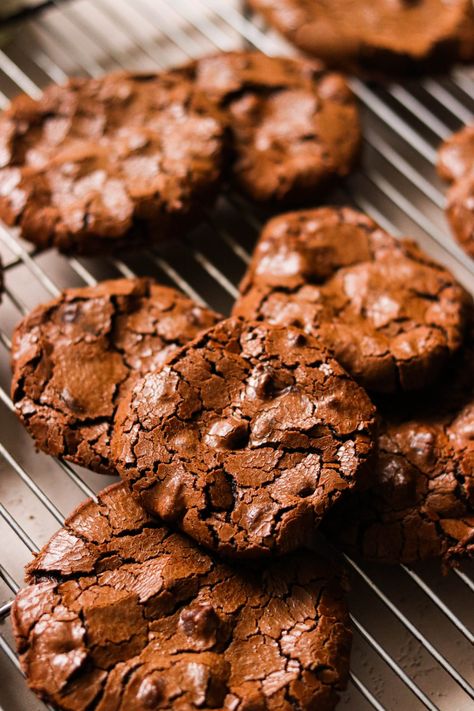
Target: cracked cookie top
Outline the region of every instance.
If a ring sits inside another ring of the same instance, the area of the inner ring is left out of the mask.
[[[371,490],[357,495],[335,508],[326,523],[328,535],[341,543],[349,550],[361,554],[367,559],[389,563],[411,563],[428,558],[441,557],[452,563],[474,555],[474,340],[451,366],[442,383],[415,401],[405,401],[394,407],[381,404],[382,421],[379,437],[379,457],[375,472],[376,482]]]
[[[19,416],[40,449],[51,455],[58,456],[103,473],[115,473],[109,450],[113,417],[119,400],[138,376],[160,367],[172,352],[218,321],[218,315],[198,305],[175,289],[155,284],[150,278],[105,281],[95,286],[67,290],[54,300],[38,307],[21,321],[14,332],[12,348],[13,377],[12,382],[12,398]]]
[[[315,61],[267,56],[258,52],[230,52],[202,58],[178,71],[194,82],[198,91],[214,104],[224,118],[231,138],[231,172],[234,182],[252,198],[261,201],[301,201],[306,198],[314,199],[315,190],[322,186],[332,178],[349,174],[359,154],[361,135],[358,111],[354,97],[344,77],[334,72],[327,71],[322,64]]]
[[[407,240],[398,240],[385,232],[366,216],[349,208],[322,208],[289,213],[270,220],[262,232],[248,270],[240,286],[241,294],[234,307],[234,315],[285,325],[295,325],[319,336],[344,367],[364,386],[376,392],[419,389],[433,381],[464,340],[472,299],[450,273],[423,253],[415,243]]]
[[[456,133],[443,143],[439,151],[438,168],[439,174],[446,180],[453,183],[447,194],[446,212],[453,232],[461,246],[474,259],[474,124],[466,127]]]
[[[329,64],[358,72],[385,73],[412,73],[417,70],[446,70],[448,64],[459,61],[471,62],[474,57],[474,11],[470,0],[379,0],[375,3],[355,0],[248,0],[249,6],[260,13],[292,42],[302,50],[321,58]]]
[[[15,99],[0,118],[0,217],[11,225],[19,225],[22,236],[41,247],[54,246],[65,252],[94,253],[164,237],[188,220],[192,220],[203,204],[214,196],[221,173],[223,128],[210,107],[202,96],[197,107],[194,89],[190,83],[167,74],[135,74],[123,72],[104,76],[98,79],[72,79],[63,86],[51,85],[37,101],[23,95]]]
[[[27,587],[19,592],[12,608],[12,618],[21,664],[31,688],[44,700],[66,711],[145,711],[150,708],[183,711],[202,709],[289,711],[296,708],[331,711],[337,703],[337,691],[347,682],[351,633],[340,575],[334,563],[307,551],[263,565],[228,568],[197,547],[192,541],[159,525],[130,496],[124,484],[119,484],[102,491],[97,502],[87,501],[72,514],[27,568]]]
[[[147,374],[122,401],[117,412],[111,450],[118,470],[145,508],[163,520],[177,526],[205,546],[231,556],[255,557],[274,552],[287,552],[307,543],[327,510],[345,492],[365,483],[371,460],[375,409],[365,393],[315,339],[297,329],[256,323],[245,323],[236,318],[220,322],[172,356],[160,372]]]

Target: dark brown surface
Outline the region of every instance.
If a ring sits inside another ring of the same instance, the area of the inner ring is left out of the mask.
[[[454,183],[447,193],[447,216],[454,234],[462,247],[474,259],[474,125],[464,127],[464,128],[442,144],[439,153],[438,171],[445,180]]]
[[[365,484],[370,467],[374,432],[374,408],[365,394],[314,339],[297,330],[229,319],[218,324],[173,356],[159,373],[145,376],[122,402],[117,412],[112,449],[119,472],[146,508],[170,524],[176,525],[205,546],[231,556],[257,557],[272,552],[287,552],[307,543],[324,514],[344,492]]]
[[[233,156],[232,173],[235,183],[252,198],[259,201],[300,201],[310,196],[314,200],[315,192],[333,178],[349,173],[359,153],[361,134],[357,107],[353,96],[343,76],[326,70],[319,62],[273,57],[251,52],[235,52],[206,57],[190,64],[181,70],[218,109],[223,115],[229,127]]]
[[[12,350],[13,366],[12,396],[18,415],[33,437],[38,447],[49,454],[62,457],[100,472],[115,473],[109,450],[113,416],[119,400],[137,377],[157,368],[179,347],[219,320],[216,314],[199,306],[175,289],[155,284],[152,280],[144,278],[107,281],[96,286],[67,290],[55,300],[37,308],[20,322],[14,334]]]
[[[28,587],[18,594],[11,613],[21,662],[31,689],[57,708],[74,711],[145,711],[149,709],[172,709],[176,711],[203,709],[290,711],[297,709],[331,711],[337,703],[337,692],[347,682],[351,633],[339,572],[333,563],[306,551],[253,569],[249,566],[229,568],[210,557],[188,539],[159,526],[131,498],[123,483],[109,488],[100,495],[98,504],[88,501],[82,504],[27,568]]]
[[[327,533],[333,541],[342,543],[350,552],[359,554],[371,560],[389,563],[411,563],[433,557],[443,557],[453,563],[474,554],[474,348],[472,344],[452,365],[442,382],[414,402],[405,402],[395,407],[380,406],[383,421],[379,439],[379,461],[376,470],[377,483],[372,490],[353,497],[334,510],[327,523]]]
[[[211,113],[210,106],[197,108],[193,87],[182,78],[178,81],[169,75],[116,73],[97,79],[72,79],[64,86],[53,85],[36,101],[24,95],[16,98],[0,118],[0,217],[10,225],[19,225],[22,236],[41,247],[55,246],[66,252],[93,253],[176,235],[182,225],[194,222],[201,208],[215,195],[221,173],[222,149],[222,125]]]
[[[234,307],[234,315],[286,325],[296,325],[319,336],[353,377],[371,390],[383,392],[418,389],[433,381],[449,359],[460,347],[463,341],[472,300],[448,271],[434,262],[411,241],[396,239],[383,231],[367,216],[348,208],[321,208],[285,214],[271,220],[263,230],[247,273],[241,284],[241,295]]]
[[[458,61],[474,61],[474,11],[471,0],[376,0],[370,3],[358,0],[246,0],[249,6],[259,12],[292,42],[304,51],[321,58],[332,66],[340,66],[355,71],[411,73],[417,70],[445,70],[449,64]]]

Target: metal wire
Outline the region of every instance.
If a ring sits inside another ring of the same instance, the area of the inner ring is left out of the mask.
[[[94,76],[114,68],[125,68],[145,62],[159,68],[212,50],[228,50],[245,45],[273,54],[289,51],[286,45],[243,15],[234,0],[98,0],[94,3],[81,0],[64,5],[57,0],[27,28],[34,39],[32,46],[22,43],[0,52],[0,103],[5,105],[12,94],[20,90],[37,97],[47,80],[62,81],[72,70]],[[437,142],[462,122],[472,119],[474,108],[474,82],[468,72],[461,72],[444,82],[430,78],[411,86],[393,85],[380,90],[355,79],[351,83],[365,111],[367,155],[362,171],[349,180],[339,195],[370,213],[393,232],[407,232],[407,224],[426,248],[449,265],[464,283],[472,288],[473,264],[449,236],[443,220],[444,195],[434,176]],[[409,707],[448,711],[471,709],[474,692],[468,668],[458,669],[455,648],[474,643],[474,634],[465,617],[451,607],[454,600],[442,597],[442,583],[404,566],[386,576],[395,576],[398,585],[411,585],[418,605],[423,605],[442,625],[450,644],[423,632],[415,623],[416,608],[407,613],[397,604],[394,587],[378,583],[369,569],[347,557],[361,593],[353,599],[358,608],[364,595],[373,595],[384,614],[385,625],[396,625],[396,635],[416,646],[416,655],[428,657],[449,696],[441,700],[430,682],[411,668],[400,652],[399,659],[383,644],[383,629],[368,615],[352,614],[356,642],[351,684],[346,702],[355,711],[358,697],[370,708],[391,710],[399,706],[391,701],[395,689],[411,702]],[[230,193],[224,201],[239,229],[212,210],[207,217],[208,238],[186,236],[178,249],[151,247],[138,257],[97,260],[78,258],[64,260],[64,265],[78,283],[95,284],[103,273],[130,276],[152,270],[196,299],[224,312],[237,294],[236,283],[250,257],[250,243],[263,221],[241,196]],[[64,285],[64,270],[59,269],[52,254],[42,256],[19,241],[13,231],[0,224],[0,246],[8,251],[5,308],[18,319],[37,301],[56,296]],[[9,480],[60,526],[64,515],[28,461],[25,465],[13,439],[3,438],[0,442],[0,464],[8,469]],[[74,502],[76,490],[94,498],[104,479],[61,462],[53,462]],[[34,552],[47,536],[37,541],[18,507],[0,504],[0,520],[25,549]],[[467,569],[451,576],[456,595],[473,595],[474,583]],[[385,678],[385,690],[360,663],[366,646],[378,661],[376,673]],[[15,576],[4,563],[0,547],[0,577],[13,595],[19,587]],[[0,386],[0,397],[9,431],[15,419],[6,384]],[[11,334],[0,319],[0,363],[7,360]],[[0,636],[0,650],[9,662],[18,663],[7,638]],[[0,601],[0,620],[8,618],[11,600]],[[123,44],[117,41],[114,32],[127,38]],[[214,246],[227,250],[224,257]]]

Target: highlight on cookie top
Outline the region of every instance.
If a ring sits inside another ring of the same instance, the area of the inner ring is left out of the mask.
[[[240,285],[241,294],[234,306],[234,315],[269,323],[298,327],[318,337],[356,380],[373,392],[394,392],[420,389],[434,382],[455,353],[462,348],[471,318],[472,298],[449,271],[423,252],[414,241],[395,238],[383,230],[369,217],[351,208],[325,207],[288,213],[272,219],[264,226],[247,271]]]

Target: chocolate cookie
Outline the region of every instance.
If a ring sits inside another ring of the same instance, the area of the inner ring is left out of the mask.
[[[247,273],[241,285],[241,295],[234,307],[234,314],[247,318],[300,327],[319,336],[354,378],[373,391],[390,392],[420,388],[433,381],[450,357],[462,345],[472,300],[449,272],[434,262],[412,242],[396,239],[385,232],[366,216],[349,208],[322,208],[283,215],[271,220],[263,230]]]
[[[227,122],[231,138],[233,158],[232,179],[253,199],[261,201],[303,200],[308,197],[314,198],[314,191],[336,176],[343,176],[349,173],[359,153],[361,134],[357,107],[353,96],[344,78],[338,74],[326,71],[320,63],[303,60],[273,57],[254,52],[233,52],[203,58],[181,69],[187,79],[194,82],[198,90],[214,103]]]
[[[472,345],[454,364],[440,386],[423,396],[422,402],[404,403],[394,410],[381,407],[384,416],[379,438],[379,458],[376,470],[376,485],[369,491],[355,495],[334,509],[327,522],[327,532],[333,540],[341,542],[349,551],[361,554],[371,560],[392,563],[411,563],[431,557],[442,557],[452,562],[474,555],[474,349]]]
[[[10,225],[18,225],[22,236],[42,248],[54,246],[65,252],[92,253],[165,237],[186,223],[194,221],[202,206],[214,197],[221,174],[222,144],[222,127],[209,105],[203,108],[203,96],[196,102],[194,88],[182,78],[178,80],[170,74],[140,74],[118,73],[95,79],[72,79],[65,86],[50,86],[38,101],[23,95],[17,98],[0,118],[0,217]]]
[[[474,259],[474,125],[466,127],[454,135],[441,146],[439,153],[438,171],[443,178],[453,184],[448,192],[446,212],[454,234],[462,247]]]
[[[159,368],[172,352],[219,320],[217,315],[193,302],[175,289],[157,285],[147,278],[106,281],[96,286],[67,290],[54,300],[38,307],[18,324],[13,337],[12,355],[13,369],[12,396],[18,415],[33,437],[38,447],[49,454],[61,457],[100,472],[115,473],[109,450],[112,422],[118,401],[138,376]]]
[[[329,65],[347,68],[353,71],[386,72],[409,72],[438,69],[445,71],[448,64],[459,61],[471,62],[474,58],[474,11],[471,0],[379,0],[375,3],[357,2],[350,0],[246,0],[249,6],[260,13],[294,44],[304,51],[324,59]]]
[[[271,711],[309,710],[331,711],[337,703],[338,692],[347,682],[351,635],[340,575],[334,563],[305,551],[254,569],[250,566],[229,568],[195,546],[190,540],[161,526],[133,501],[123,483],[104,490],[97,503],[85,501],[26,569],[28,586],[19,592],[11,612],[21,664],[31,689],[57,709],[99,711],[144,711],[149,708],[188,711],[195,709],[264,709]]]
[[[365,394],[316,340],[296,329],[229,319],[215,326],[176,353],[160,372],[149,374],[139,381],[118,407],[111,450],[120,473],[145,508],[166,522],[176,525],[205,546],[228,555],[254,557],[274,552],[286,552],[305,544],[325,513],[344,492],[365,483],[371,460],[375,409]]]

